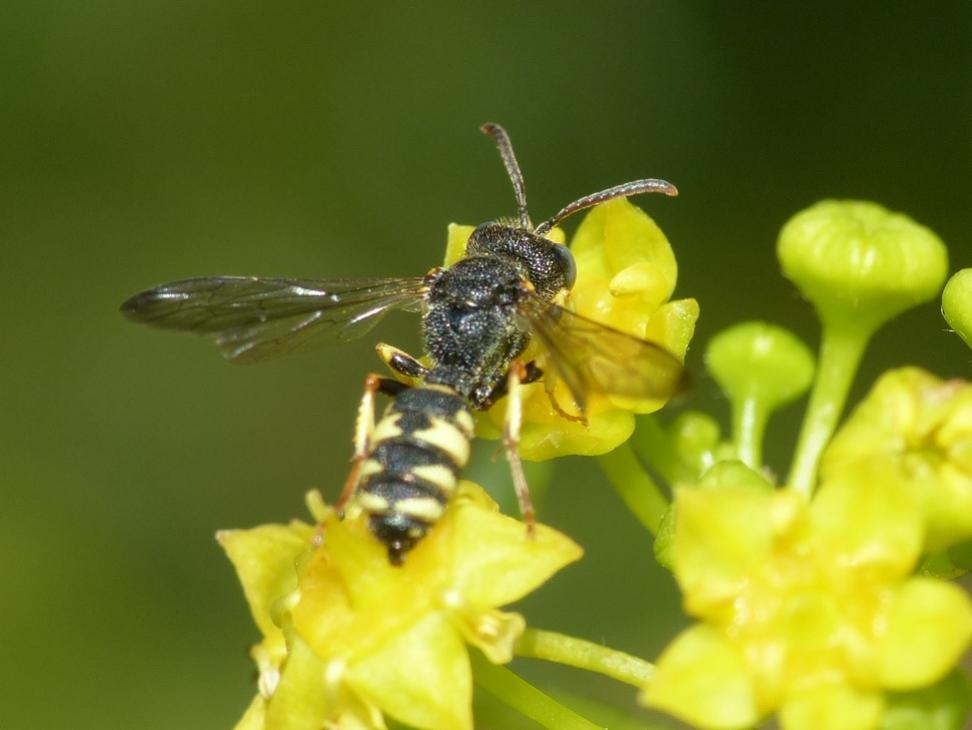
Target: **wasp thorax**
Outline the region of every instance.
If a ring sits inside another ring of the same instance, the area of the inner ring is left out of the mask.
[[[470,237],[467,247],[468,255],[501,255],[515,259],[526,267],[530,282],[541,297],[550,301],[560,290],[572,287],[577,274],[573,258],[568,248],[522,228],[500,223],[491,222],[479,225]]]

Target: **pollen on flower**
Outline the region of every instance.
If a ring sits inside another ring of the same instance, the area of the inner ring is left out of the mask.
[[[347,669],[347,662],[342,658],[338,658],[327,662],[324,674],[324,680],[326,685],[332,688],[338,687],[343,680]]]
[[[461,595],[457,590],[451,588],[446,590],[442,594],[442,605],[454,609],[460,608],[463,604],[463,599]]]

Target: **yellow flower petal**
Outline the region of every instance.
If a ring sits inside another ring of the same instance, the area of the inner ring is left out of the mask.
[[[288,658],[281,674],[279,685],[267,704],[265,730],[319,730],[329,718],[328,698],[322,687],[325,676],[326,665],[298,635],[288,637]]]
[[[426,616],[409,630],[397,636],[372,655],[354,662],[348,669],[347,681],[362,695],[381,707],[386,713],[405,723],[423,730],[472,730],[472,676],[466,649],[444,614],[434,613]]]
[[[872,730],[877,727],[883,708],[882,696],[877,692],[860,691],[843,684],[833,684],[817,687],[811,690],[802,692],[785,702],[780,711],[781,730]]]
[[[700,312],[698,301],[693,298],[688,298],[670,301],[662,305],[649,317],[645,332],[645,338],[654,342],[663,343],[666,349],[680,358],[684,359],[689,344],[694,334],[696,322]]]
[[[539,523],[532,536],[528,534],[524,523],[478,505],[470,500],[456,505],[454,512],[454,534],[451,547],[453,564],[450,589],[460,595],[465,605],[479,609],[505,605],[521,598],[543,583],[564,566],[579,559],[583,553],[580,547],[564,535]]]
[[[363,520],[347,519],[328,522],[325,528],[325,548],[317,551],[301,577],[299,602],[292,610],[294,625],[322,656],[351,655],[371,651],[410,626],[424,613],[436,609],[437,587],[443,585],[448,574],[448,556],[449,547],[447,518],[444,518],[409,555],[402,567],[389,564],[386,548],[372,536]]]
[[[588,424],[568,420],[554,410],[544,389],[544,382],[524,386],[524,411],[519,448],[521,456],[528,460],[544,460],[567,454],[598,455],[611,451],[629,438],[635,427],[635,421],[631,412],[613,406],[602,397],[589,404],[587,411]],[[573,400],[563,382],[558,382],[555,389],[555,395],[559,404],[569,412],[573,412]],[[505,400],[489,411],[489,417],[499,433],[505,418]],[[480,433],[484,438],[490,434]]]
[[[881,667],[882,683],[893,689],[911,689],[929,684],[943,677],[964,652],[972,638],[972,604],[965,592],[956,585],[935,579],[915,577],[904,583],[899,589],[892,605],[888,619],[887,634],[882,647]]]
[[[299,556],[309,549],[314,527],[295,521],[289,525],[266,525],[248,530],[224,530],[217,533],[217,540],[226,552],[238,575],[255,622],[265,636],[278,630],[271,617],[271,609],[276,601],[297,587],[296,563]]]
[[[903,368],[885,373],[835,436],[822,458],[821,475],[825,479],[850,465],[866,461],[879,461],[893,466],[901,479],[911,484],[921,497],[928,527],[925,538],[927,549],[932,551],[940,549],[972,536],[972,385],[963,381],[944,381],[918,368]]]
[[[673,547],[673,559],[676,576],[684,594],[687,611],[696,615],[706,615],[736,594],[751,568],[769,557],[773,538],[772,525],[773,495],[750,485],[728,484],[717,488],[701,489],[679,488],[676,493],[676,528]]]
[[[715,629],[702,624],[691,627],[678,636],[659,658],[655,673],[640,698],[643,703],[668,712],[694,725],[707,730],[729,730],[751,727],[759,717],[752,687],[746,673],[743,660],[734,647]]]
[[[874,569],[892,577],[902,576],[912,570],[921,550],[923,535],[920,498],[903,482],[893,468],[885,462],[874,462],[840,471],[820,487],[811,507],[813,527],[817,534],[836,551],[838,560],[860,568]]]
[[[650,217],[634,205],[622,198],[598,206],[590,211],[580,225],[571,243],[571,249],[578,261],[578,287],[582,288],[584,283],[582,277],[607,275],[611,278],[632,266],[637,266],[641,273],[654,283],[654,291],[638,293],[647,299],[655,301],[656,306],[670,297],[677,279],[677,266],[674,254],[664,234]],[[603,267],[587,266],[586,257],[596,254],[603,263]],[[585,259],[585,266],[581,265],[580,259]]]
[[[241,719],[234,728],[234,730],[264,730],[265,726],[266,705],[266,701],[262,696],[258,694],[254,698]]]
[[[447,230],[447,241],[445,258],[443,264],[446,267],[450,267],[459,260],[464,257],[469,237],[475,229],[475,226],[450,223]]]
[[[495,609],[486,612],[464,611],[459,610],[451,612],[453,619],[457,624],[465,640],[480,649],[487,658],[495,664],[505,664],[512,660],[516,642],[522,634],[526,627],[525,619],[518,613],[504,612]]]

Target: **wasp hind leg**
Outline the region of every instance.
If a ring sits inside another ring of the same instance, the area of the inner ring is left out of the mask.
[[[515,360],[511,365],[507,378],[506,389],[508,398],[503,433],[503,440],[510,466],[515,491],[523,518],[526,523],[528,535],[533,536],[535,532],[535,513],[519,453],[520,430],[522,422],[522,386],[529,374],[527,366]]]
[[[363,395],[359,405],[356,421],[354,437],[354,452],[352,458],[352,465],[340,495],[335,505],[335,510],[342,516],[345,507],[357,488],[360,477],[361,468],[370,451],[370,443],[375,424],[375,399],[378,392],[393,396],[409,388],[409,386],[396,380],[371,373],[366,376]]]

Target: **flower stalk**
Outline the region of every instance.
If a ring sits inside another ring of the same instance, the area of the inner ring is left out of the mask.
[[[787,481],[794,489],[808,499],[816,486],[817,469],[822,452],[833,435],[842,412],[854,377],[872,332],[851,322],[824,323],[817,374],[796,446],[795,456]]]
[[[668,501],[657,482],[647,472],[628,442],[598,457],[598,462],[609,481],[630,511],[649,532],[656,535],[668,507]]]
[[[505,667],[493,664],[481,655],[475,653],[471,656],[476,684],[522,715],[551,730],[605,730],[552,698]]]
[[[641,686],[650,680],[654,673],[654,665],[635,656],[588,641],[556,632],[527,628],[516,643],[515,652],[518,656],[540,659],[599,673],[630,685]]]

